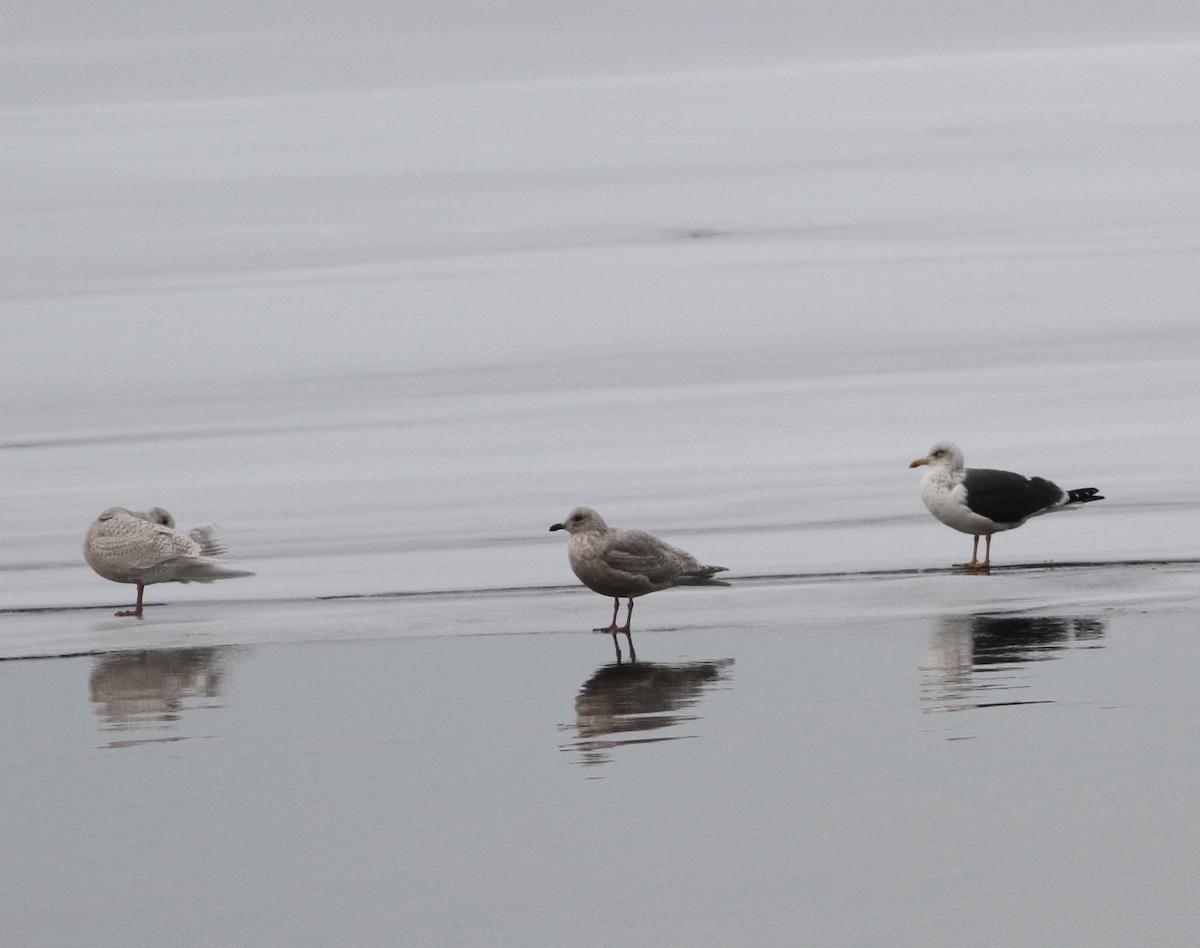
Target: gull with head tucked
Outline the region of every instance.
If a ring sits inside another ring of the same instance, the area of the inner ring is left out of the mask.
[[[930,512],[943,523],[961,532],[973,535],[974,541],[971,561],[960,566],[973,571],[986,571],[990,566],[990,546],[993,533],[1017,528],[1034,516],[1104,499],[1096,488],[1064,490],[1049,480],[1035,476],[1031,477],[1002,470],[966,468],[961,450],[952,442],[938,442],[926,456],[912,461],[908,467],[926,466],[921,483],[922,500]],[[978,561],[978,543],[981,536],[986,538],[985,559]]]
[[[186,534],[175,530],[175,520],[170,513],[158,506],[146,511],[132,511],[119,507],[111,507],[102,512],[87,530],[83,546],[84,557],[93,570],[104,578],[117,583],[137,584],[137,599],[133,609],[118,611],[115,615],[142,618],[144,586],[166,582],[211,582],[216,579],[252,576],[251,572],[229,569],[211,559],[227,551],[214,526],[210,524],[198,527]]]
[[[630,626],[634,598],[669,587],[690,585],[729,586],[726,582],[712,578],[716,573],[726,571],[726,567],[703,565],[689,554],[643,531],[610,528],[595,510],[587,507],[576,507],[562,522],[553,524],[549,531],[565,530],[569,533],[568,556],[572,570],[582,583],[597,593],[614,599],[614,610],[610,625],[593,631],[611,633],[619,662],[621,657],[617,634],[625,633],[629,644],[631,661],[636,661]],[[625,626],[616,625],[621,598],[629,600]]]

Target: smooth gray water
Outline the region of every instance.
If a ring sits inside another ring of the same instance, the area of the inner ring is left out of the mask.
[[[655,660],[636,666],[604,664],[607,636],[510,634],[260,647],[160,650],[0,665],[6,780],[4,821],[7,941],[22,945],[166,944],[183,931],[190,945],[589,944],[1055,945],[1190,944],[1200,918],[1192,893],[1199,832],[1193,815],[1200,756],[1180,723],[1195,704],[1196,611],[1131,613],[932,616],[872,622],[815,622],[777,615],[761,628],[714,625],[644,634],[638,645]]]

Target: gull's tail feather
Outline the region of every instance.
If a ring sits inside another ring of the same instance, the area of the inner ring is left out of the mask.
[[[199,559],[187,563],[181,566],[173,578],[176,582],[185,583],[193,582],[208,583],[218,579],[250,577],[256,574],[250,571],[232,569],[223,565],[207,560]]]
[[[712,578],[715,573],[727,571],[727,567],[713,566],[700,566],[679,575],[676,580],[676,585],[730,586],[729,582]]]
[[[195,528],[189,532],[189,536],[200,546],[200,556],[215,556],[224,554],[228,551],[215,525],[211,524],[206,524]]]
[[[1095,501],[1106,499],[1099,492],[1098,488],[1090,487],[1080,489],[1068,490],[1065,505]]]

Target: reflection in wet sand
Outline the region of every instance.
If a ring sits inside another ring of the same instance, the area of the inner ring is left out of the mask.
[[[598,765],[611,759],[610,750],[619,746],[672,740],[696,735],[675,733],[645,737],[646,732],[657,731],[698,719],[699,715],[678,713],[695,706],[705,689],[728,679],[734,660],[730,658],[715,661],[677,664],[636,663],[604,665],[583,685],[575,701],[576,722],[572,728],[579,738],[562,749],[580,752],[583,765]]]
[[[120,732],[143,731],[159,732],[173,730],[185,710],[221,706],[214,700],[220,696],[229,648],[194,648],[114,653],[98,657],[89,680],[90,696],[97,714],[105,724],[104,730]],[[157,735],[153,737],[112,741],[106,746],[117,747],[185,739],[179,735]]]
[[[1040,703],[1049,703],[1049,699],[1022,700],[997,693],[991,701],[991,693],[1027,688],[1018,677],[1026,664],[1059,657],[1062,650],[1099,640],[1105,635],[1105,622],[1095,618],[979,614],[947,616],[940,618],[931,635],[924,698],[928,710],[961,710],[973,708]]]

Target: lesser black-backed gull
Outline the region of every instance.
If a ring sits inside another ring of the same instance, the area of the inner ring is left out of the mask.
[[[974,538],[971,562],[959,565],[971,570],[986,570],[990,565],[990,546],[993,533],[1017,528],[1034,516],[1105,498],[1093,487],[1065,491],[1049,480],[1001,470],[965,468],[961,450],[951,442],[940,442],[933,447],[927,456],[912,461],[908,467],[927,466],[921,481],[921,496],[928,510],[941,522]],[[981,563],[977,557],[980,536],[986,539],[985,558]]]

